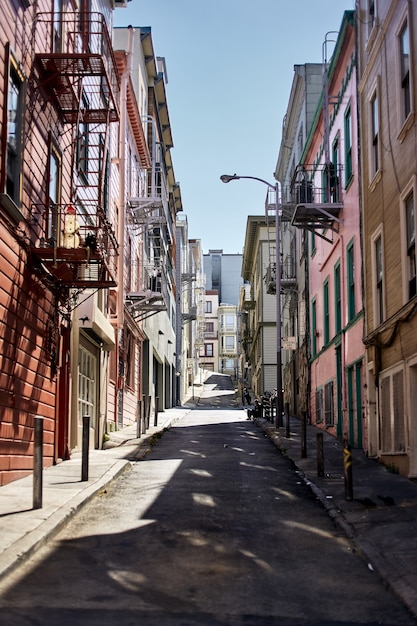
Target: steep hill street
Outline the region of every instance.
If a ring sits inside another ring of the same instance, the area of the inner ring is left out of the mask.
[[[39,625],[143,625],[147,626],[308,625],[411,625],[417,623],[395,595],[389,591],[336,526],[291,463],[237,405],[229,377],[214,375],[208,377],[198,405],[162,435],[143,461],[139,461],[91,501],[47,546],[0,584],[0,623],[8,626]]]

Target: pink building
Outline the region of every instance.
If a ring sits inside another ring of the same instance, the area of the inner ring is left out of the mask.
[[[310,318],[310,415],[312,423],[345,440],[353,447],[365,448],[366,437],[363,406],[365,392],[363,330],[362,273],[357,135],[357,110],[354,11],[345,11],[336,44],[325,41],[324,50],[334,45],[334,51],[329,64],[324,58],[323,97],[305,147],[302,163],[295,171],[293,188],[298,197],[292,223],[304,229],[308,242],[308,263]]]

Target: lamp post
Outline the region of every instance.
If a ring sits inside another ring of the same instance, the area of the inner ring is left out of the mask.
[[[282,387],[282,360],[281,345],[282,341],[281,330],[281,268],[280,245],[280,223],[281,219],[280,210],[280,189],[278,181],[273,184],[263,179],[257,177],[251,176],[227,175],[225,174],[219,177],[223,183],[228,183],[233,180],[248,179],[259,181],[275,192],[275,211],[276,216],[275,221],[276,231],[275,235],[276,255],[275,261],[276,285],[276,331],[277,343],[276,347],[277,357],[276,367],[277,389],[277,408],[275,425],[278,427],[282,425],[283,404]]]

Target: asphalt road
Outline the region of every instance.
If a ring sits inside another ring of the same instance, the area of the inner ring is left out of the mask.
[[[200,405],[163,435],[144,460],[134,464],[131,471],[121,476],[108,491],[95,498],[46,549],[14,575],[0,602],[0,624],[10,626],[105,626],[109,625],[162,626],[359,626],[379,624],[397,626],[417,624],[404,606],[381,582],[340,533],[287,458],[280,453],[262,431],[238,409],[227,377],[212,376],[207,382]]]

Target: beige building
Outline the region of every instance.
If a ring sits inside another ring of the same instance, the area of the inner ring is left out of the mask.
[[[417,145],[415,129],[417,105],[417,17],[414,4],[405,0],[381,0],[374,2],[359,0],[357,5],[359,97],[362,186],[362,202],[365,298],[365,324],[366,370],[368,401],[366,409],[369,434],[368,454],[410,477],[417,477],[417,419],[415,409],[417,401],[417,288],[416,253]]]
[[[276,388],[277,373],[276,328],[277,310],[275,293],[268,293],[267,282],[264,277],[275,267],[275,222],[268,220],[263,216],[248,216],[242,266],[242,277],[250,286],[250,291],[244,286],[243,309],[247,311],[247,319],[245,323],[244,337],[247,359],[243,364],[246,370],[250,367],[251,386],[253,393],[257,396],[261,396],[264,391],[271,391]]]

